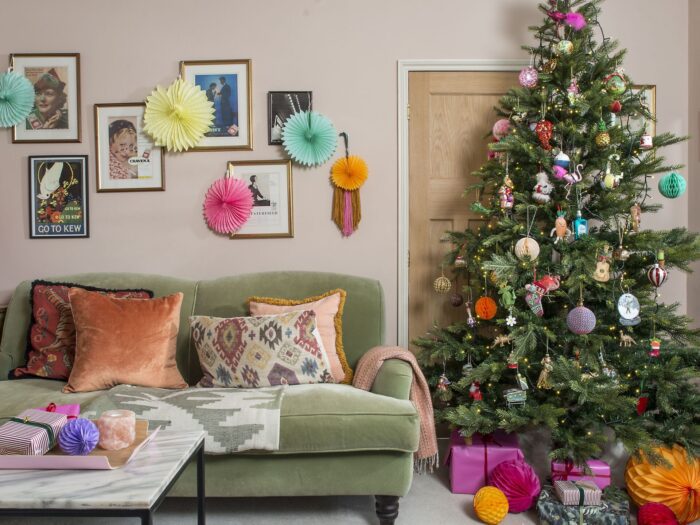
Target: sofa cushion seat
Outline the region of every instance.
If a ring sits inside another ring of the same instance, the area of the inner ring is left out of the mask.
[[[388,451],[413,452],[418,448],[419,424],[417,412],[410,401],[396,399],[357,389],[349,385],[333,384],[314,384],[310,385],[295,385],[287,388],[282,402],[280,434],[280,449],[274,452],[250,451],[241,454],[318,454],[339,452]],[[90,392],[64,395],[61,391],[66,382],[41,379],[22,379],[10,381],[0,381],[0,417],[11,417],[27,408],[46,406],[52,402],[58,404],[78,403],[85,406],[104,392]]]

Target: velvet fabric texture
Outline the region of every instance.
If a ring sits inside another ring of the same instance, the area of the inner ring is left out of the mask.
[[[179,293],[156,299],[121,299],[108,297],[101,294],[76,288],[68,291],[76,329],[76,348],[75,363],[64,392],[81,392],[107,389],[119,384],[130,384],[149,387],[170,388],[183,388],[187,386],[176,365],[176,345],[183,294]]]
[[[148,290],[139,289],[131,290],[110,290],[101,288],[81,286],[75,284],[35,280],[31,286],[31,299],[32,317],[27,340],[27,364],[12,371],[10,378],[20,378],[30,376],[67,380],[72,368],[75,351],[75,327],[68,296],[69,289],[77,287],[119,298],[151,298],[154,294]]]
[[[275,315],[294,311],[311,310],[315,313],[319,332],[328,356],[331,374],[335,382],[348,384],[352,382],[353,371],[348,364],[343,348],[342,331],[342,319],[344,306],[346,298],[346,291],[339,289],[335,289],[319,295],[298,300],[264,297],[249,297],[249,304],[250,311],[252,316]]]

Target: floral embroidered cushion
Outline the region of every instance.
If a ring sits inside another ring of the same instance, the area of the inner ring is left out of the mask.
[[[30,295],[32,317],[27,340],[27,362],[25,366],[14,369],[10,374],[11,379],[33,376],[67,381],[72,369],[76,345],[74,320],[68,296],[70,288],[80,288],[86,290],[100,292],[109,296],[119,298],[139,298],[144,299],[153,297],[153,291],[141,289],[110,290],[68,283],[63,283],[35,280],[32,284]]]
[[[293,299],[262,297],[252,297],[248,298],[250,313],[255,316],[264,315],[273,315],[302,310],[311,310],[315,312],[319,332],[328,354],[331,373],[336,383],[352,384],[353,371],[348,363],[344,352],[342,334],[342,322],[343,310],[346,298],[346,292],[341,289],[334,289],[320,295],[297,300]]]
[[[270,316],[223,318],[200,316],[190,317],[192,337],[198,354],[203,374],[198,386],[205,387],[234,387],[253,388],[286,384],[290,385],[333,382],[326,353],[316,327],[316,317],[313,311],[305,310]]]

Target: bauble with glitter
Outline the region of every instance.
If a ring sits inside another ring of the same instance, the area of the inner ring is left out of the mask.
[[[597,146],[601,148],[605,148],[610,145],[611,139],[605,123],[601,120],[598,126],[598,132],[595,137],[595,142]]]
[[[492,129],[492,133],[495,138],[499,140],[503,138],[508,135],[511,129],[511,125],[509,119],[503,118],[495,122]]]
[[[536,87],[538,83],[539,77],[538,70],[531,66],[524,68],[520,71],[519,78],[520,86],[528,88],[532,88]]]
[[[448,278],[443,275],[439,276],[441,277],[436,278],[433,283],[433,287],[436,292],[441,294],[445,294],[449,292],[452,286],[451,282]]]
[[[567,56],[572,54],[574,50],[574,46],[572,42],[568,40],[561,40],[556,47],[557,54],[564,56]]]
[[[583,335],[591,333],[595,329],[596,323],[596,317],[593,311],[590,310],[581,303],[575,308],[570,311],[567,317],[567,326],[572,333],[579,335]]]
[[[672,172],[662,177],[659,182],[658,187],[661,194],[665,197],[672,199],[682,196],[685,193],[687,185],[685,180],[681,175],[676,172]]]
[[[530,237],[524,237],[519,240],[516,244],[514,249],[516,257],[521,260],[524,260],[527,256],[529,259],[534,261],[539,255],[540,251],[540,247],[537,241]]]
[[[507,516],[509,509],[509,503],[504,493],[496,487],[490,486],[485,486],[478,490],[473,500],[473,508],[479,520],[488,525],[497,525]]]

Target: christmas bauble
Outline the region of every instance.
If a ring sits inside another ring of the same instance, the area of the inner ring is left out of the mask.
[[[624,293],[619,297],[617,308],[620,315],[623,319],[632,320],[638,317],[640,312],[640,304],[637,298],[632,293]]]
[[[609,108],[611,112],[615,114],[620,112],[622,109],[622,105],[620,101],[616,100],[611,103],[610,108]]]
[[[545,62],[541,67],[541,71],[545,73],[550,74],[555,70],[558,64],[556,57]]]
[[[539,75],[537,71],[534,67],[526,67],[520,71],[519,77],[519,81],[522,86],[528,88],[533,88],[537,86]]]
[[[58,444],[60,449],[65,453],[69,455],[87,455],[97,446],[99,439],[99,431],[96,425],[90,420],[83,418],[77,418],[69,421],[60,431],[58,437]]]
[[[573,43],[568,40],[561,40],[557,45],[556,49],[558,54],[561,55],[567,56],[573,53],[574,47]]]
[[[492,132],[493,136],[499,140],[505,137],[509,133],[511,128],[510,121],[505,118],[499,120],[493,125]]]
[[[570,331],[578,335],[584,335],[593,331],[596,325],[596,317],[593,311],[582,305],[580,305],[570,311],[567,317],[567,325]]]
[[[671,509],[662,503],[649,502],[642,505],[639,509],[637,519],[638,525],[679,525],[675,515]]]
[[[474,511],[480,520],[488,525],[497,525],[505,518],[508,513],[509,507],[508,500],[502,491],[495,487],[489,486],[485,486],[478,490],[474,497],[473,504]]]
[[[685,179],[679,174],[675,172],[672,172],[662,177],[659,182],[658,187],[661,194],[665,197],[673,199],[678,197],[684,194],[687,186]]]
[[[450,298],[450,301],[453,307],[457,307],[461,306],[464,302],[464,297],[459,293],[453,293]]]
[[[455,258],[454,265],[457,268],[462,268],[466,267],[467,264],[465,258],[460,255]]]
[[[476,301],[475,306],[475,311],[478,317],[485,320],[489,320],[494,318],[497,312],[497,305],[496,301],[492,298],[487,296],[483,296]]]
[[[570,157],[563,152],[560,152],[555,156],[554,163],[555,166],[558,166],[568,170],[570,163]]]
[[[526,461],[519,459],[500,462],[489,475],[489,480],[492,485],[502,491],[506,497],[509,505],[509,512],[516,513],[527,511],[535,504],[539,495],[541,488],[539,479],[532,468]]]
[[[443,275],[435,279],[433,286],[436,292],[443,294],[449,292],[451,288],[451,281]]]
[[[516,257],[521,260],[524,260],[527,256],[531,260],[536,260],[540,252],[540,247],[536,240],[530,237],[524,237],[519,240],[516,244],[514,249]]]
[[[652,285],[658,288],[665,282],[668,276],[668,273],[666,269],[662,267],[657,263],[647,271],[647,276]]]
[[[641,506],[649,502],[663,503],[671,509],[680,523],[689,523],[700,518],[700,460],[696,459],[689,463],[685,448],[676,445],[672,449],[662,448],[656,450],[670,466],[670,468],[664,464],[652,465],[643,457],[639,458],[632,457],[628,462],[625,473],[625,479],[628,493],[637,505]]]
[[[617,72],[605,78],[605,88],[610,94],[614,96],[618,96],[622,94],[626,91],[627,87],[626,81],[621,73]]]

